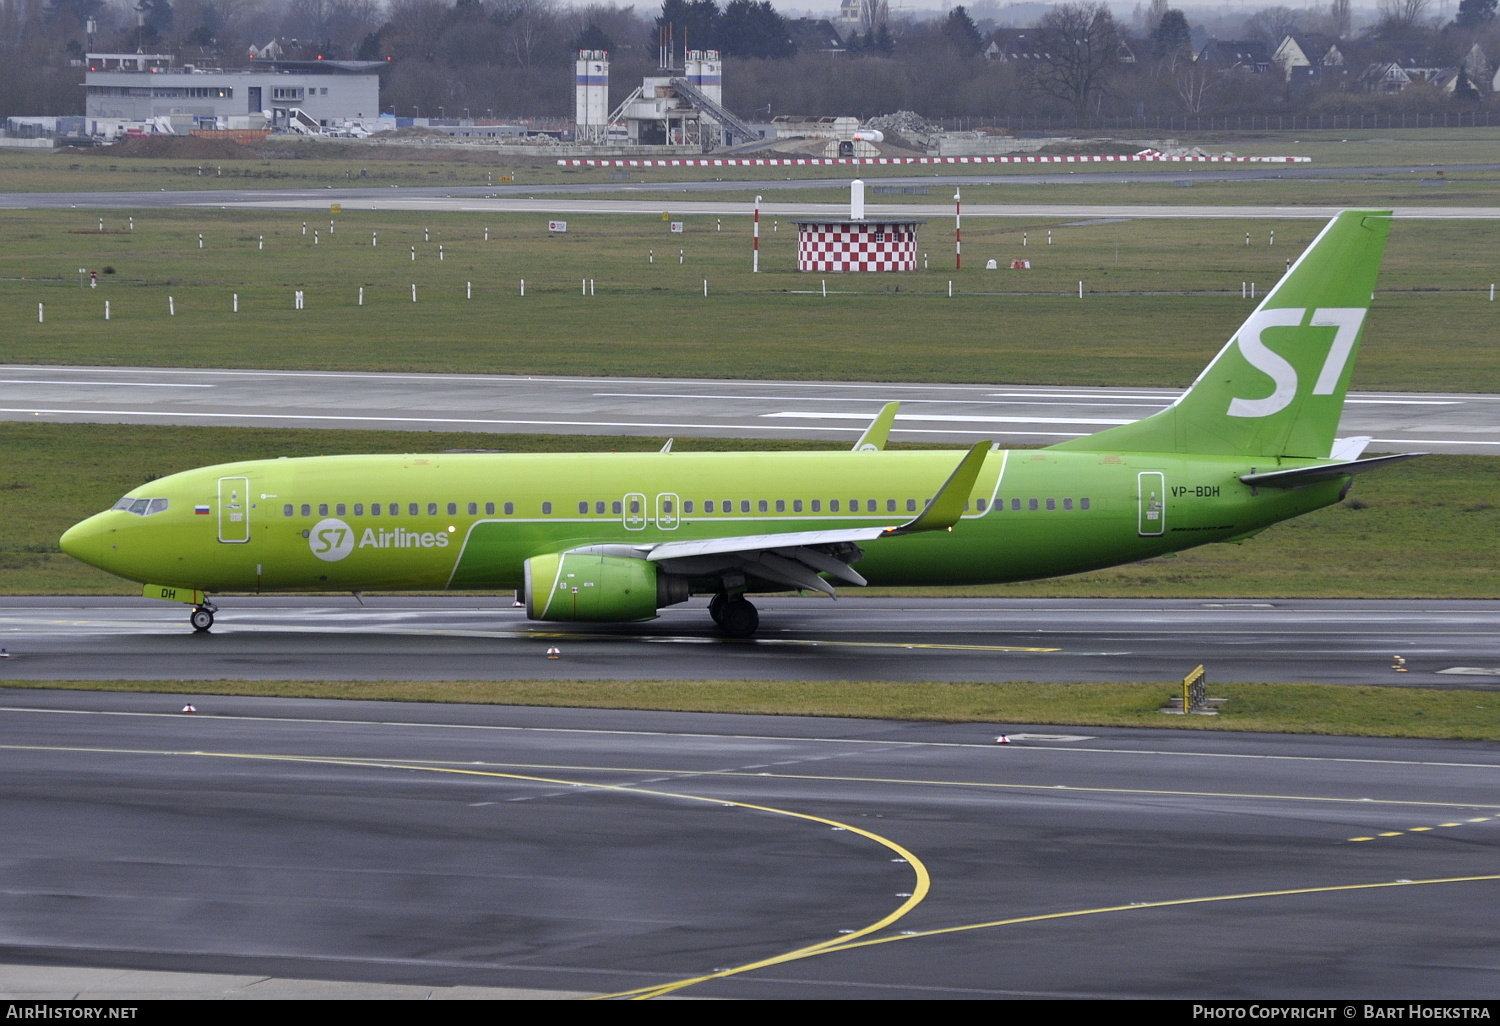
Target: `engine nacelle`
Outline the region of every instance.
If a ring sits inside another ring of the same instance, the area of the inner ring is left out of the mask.
[[[688,580],[661,573],[657,565],[645,559],[576,552],[547,554],[526,560],[524,594],[528,619],[547,621],[627,622],[654,619],[660,607],[686,601],[689,596]]]

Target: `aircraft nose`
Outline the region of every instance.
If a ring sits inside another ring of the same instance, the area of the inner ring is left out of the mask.
[[[113,532],[103,524],[104,515],[95,515],[69,528],[61,537],[59,543],[62,550],[69,555],[93,566],[108,570],[109,556],[113,548],[109,540]]]

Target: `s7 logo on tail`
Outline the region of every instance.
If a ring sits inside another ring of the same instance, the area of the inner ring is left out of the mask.
[[[1257,311],[1249,317],[1237,335],[1239,351],[1248,363],[1272,379],[1275,387],[1270,395],[1260,399],[1232,398],[1227,411],[1229,416],[1249,418],[1267,417],[1282,411],[1296,398],[1298,386],[1298,370],[1289,360],[1268,348],[1260,336],[1269,328],[1302,326],[1306,308],[1283,308]],[[1306,323],[1310,327],[1333,327],[1337,329],[1312,390],[1313,395],[1332,395],[1336,388],[1350,357],[1366,312],[1366,308],[1317,308]],[[1291,355],[1296,359],[1305,354],[1294,351]]]

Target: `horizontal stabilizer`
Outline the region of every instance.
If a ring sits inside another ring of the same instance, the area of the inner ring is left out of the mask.
[[[1240,481],[1253,487],[1293,488],[1316,482],[1355,474],[1370,469],[1422,456],[1427,453],[1410,453],[1384,456],[1352,461],[1241,475]]]

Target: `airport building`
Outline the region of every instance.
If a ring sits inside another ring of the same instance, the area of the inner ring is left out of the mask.
[[[264,116],[266,127],[310,131],[380,116],[378,71],[384,61],[264,60],[245,70],[223,70],[176,64],[172,55],[90,53],[86,55],[86,117],[91,121],[151,122],[169,117],[175,124],[191,117],[191,127],[239,127],[221,120]]]

